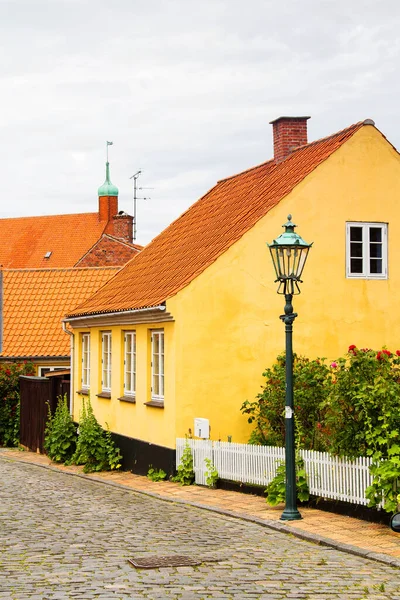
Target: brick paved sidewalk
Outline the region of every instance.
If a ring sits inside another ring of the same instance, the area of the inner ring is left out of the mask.
[[[111,484],[126,487],[138,492],[155,496],[168,501],[188,503],[203,508],[251,520],[317,543],[332,546],[339,549],[400,567],[400,534],[395,534],[388,526],[339,515],[311,508],[300,508],[303,519],[299,521],[283,522],[279,520],[283,507],[269,507],[262,497],[231,491],[195,486],[183,486],[169,481],[161,482],[153,482],[145,477],[126,472],[106,472],[84,475],[81,467],[72,466],[67,467],[53,463],[45,456],[31,452],[8,449],[0,449],[0,457],[30,463]]]

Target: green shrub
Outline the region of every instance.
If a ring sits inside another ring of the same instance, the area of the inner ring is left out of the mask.
[[[210,458],[205,458],[204,461],[207,468],[206,472],[205,473],[205,477],[207,485],[212,488],[215,488],[219,477],[218,471]]]
[[[324,421],[325,415],[324,402],[329,393],[330,385],[329,369],[325,364],[323,359],[311,360],[301,356],[294,355],[293,368],[295,421],[297,441],[301,448],[323,451],[326,449],[326,439],[324,433],[325,425]],[[248,443],[276,446],[283,446],[285,434],[285,417],[284,413],[286,376],[285,371],[285,356],[280,354],[272,367],[267,369],[263,374],[266,380],[263,390],[253,402],[245,401],[241,407],[241,412],[248,416],[248,422],[256,425]]]
[[[99,471],[116,469],[120,468],[122,457],[118,448],[116,448],[108,428],[106,432],[98,422],[94,415],[92,407],[89,399],[83,399],[82,408],[79,422],[77,443],[75,452],[69,462],[71,464],[84,465],[84,473]]]
[[[150,464],[149,469],[146,477],[152,481],[157,482],[165,480],[167,476],[167,474],[164,470],[160,469],[157,470],[152,467]]]
[[[19,375],[31,376],[35,374],[35,369],[33,364],[29,362],[21,363],[9,363],[0,365],[0,446],[19,446],[20,409]]]
[[[56,462],[65,462],[69,460],[75,452],[76,446],[77,432],[68,408],[67,399],[66,395],[59,397],[57,406],[54,415],[51,415],[50,406],[48,406],[48,419],[46,424],[44,446],[46,452],[50,459]]]
[[[187,439],[186,442],[181,461],[180,465],[178,467],[176,476],[172,478],[172,481],[180,483],[182,485],[190,485],[194,482],[195,477],[193,469],[193,458],[191,450]]]
[[[277,468],[276,476],[274,478],[268,485],[265,491],[266,495],[266,501],[269,505],[274,506],[285,501],[286,493],[286,469],[285,462],[281,462]],[[308,501],[309,497],[309,490],[306,472],[304,468],[304,461],[298,456],[296,456],[296,492],[298,501],[303,502]]]

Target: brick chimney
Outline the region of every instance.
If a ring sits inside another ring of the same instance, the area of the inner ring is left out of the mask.
[[[113,235],[118,238],[123,240],[126,242],[132,243],[133,239],[133,216],[129,215],[123,211],[119,211],[117,215],[113,216]]]
[[[273,135],[274,157],[275,162],[279,163],[289,156],[293,149],[308,143],[307,136],[307,120],[311,117],[290,117],[282,116],[270,122],[273,126]]]

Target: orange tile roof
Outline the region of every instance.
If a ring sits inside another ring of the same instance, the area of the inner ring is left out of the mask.
[[[62,329],[61,322],[66,312],[90,296],[110,279],[121,268],[117,267],[54,269],[28,270],[3,270],[3,347],[0,356],[5,357],[70,356],[70,338]]]
[[[160,234],[136,256],[103,288],[68,315],[73,316],[129,310],[157,306],[186,286],[250,229],[298,184],[363,126],[362,121],[335,134],[297,149],[283,161],[277,164],[272,160],[221,181]]]
[[[99,221],[99,213],[85,213],[81,214],[74,214],[13,218],[0,219],[0,265],[4,268],[61,268],[72,267],[95,243],[103,233],[107,225],[107,221]],[[44,257],[47,252],[52,252],[48,259]]]

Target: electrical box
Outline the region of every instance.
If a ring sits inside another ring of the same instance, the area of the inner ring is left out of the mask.
[[[194,436],[197,437],[205,439],[209,439],[210,435],[210,430],[209,419],[203,418],[195,418],[194,421]]]

